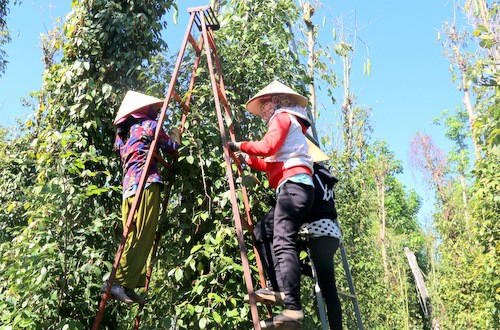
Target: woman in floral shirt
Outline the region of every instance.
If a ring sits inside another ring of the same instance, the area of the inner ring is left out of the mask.
[[[125,229],[129,212],[131,208],[152,142],[154,138],[157,125],[156,119],[159,107],[163,104],[163,100],[129,90],[126,95],[115,119],[114,123],[117,127],[117,133],[114,148],[118,151],[123,164],[123,187],[122,220]],[[146,182],[124,248],[117,270],[115,279],[110,292],[114,298],[129,304],[135,302],[143,304],[145,300],[133,290],[145,286],[146,276],[146,263],[152,248],[156,231],[160,206],[160,197],[162,182],[156,162],[154,158],[149,168]],[[161,129],[157,146],[164,151],[176,155],[179,144],[178,132],[174,138],[170,137]],[[105,290],[106,286],[104,284],[101,291]]]

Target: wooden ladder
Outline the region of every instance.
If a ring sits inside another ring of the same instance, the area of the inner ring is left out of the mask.
[[[242,169],[241,164],[230,149],[228,145],[229,140],[235,141],[231,112],[228,105],[222,73],[213,34],[220,26],[211,7],[207,6],[188,8],[190,17],[184,38],[181,46],[163,105],[160,112],[155,136],[151,144],[150,150],[157,151],[158,138],[165,119],[168,107],[172,99],[176,101],[182,110],[180,133],[182,135],[189,111],[190,102],[202,54],[205,54],[210,75],[211,84],[217,115],[218,124],[223,146],[223,152],[226,168],[233,214],[240,254],[244,272],[244,278],[248,294],[253,325],[255,330],[260,330],[260,322],[243,231],[243,227],[252,234],[253,227],[247,190],[244,186],[241,187],[245,211],[244,220],[240,213],[238,205],[235,177],[233,173],[232,164],[237,166],[238,175],[242,176]],[[92,330],[98,330],[102,320],[107,302],[111,299],[110,290],[115,278],[116,272],[135,213],[146,182],[148,169],[155,157],[157,161],[172,170],[172,166],[158,156],[157,152],[149,152],[127,220],[106,289],[102,297]],[[189,82],[188,90],[182,99],[175,90],[186,48],[191,45],[196,55]],[[261,287],[265,286],[263,267],[254,246]],[[161,234],[157,232],[151,260],[154,260]],[[145,290],[148,289],[153,265],[149,265]],[[135,329],[139,328],[140,314],[144,306],[140,305],[138,314],[135,320]],[[193,29],[195,25],[200,34],[198,43],[193,36]],[[167,203],[172,184],[172,176],[167,187],[166,201]]]

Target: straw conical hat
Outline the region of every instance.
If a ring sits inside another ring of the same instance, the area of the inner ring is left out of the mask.
[[[128,91],[125,96],[119,109],[114,121],[114,125],[116,125],[123,119],[129,115],[134,113],[138,113],[146,109],[150,105],[155,105],[162,106],[163,102],[161,99],[144,94],[138,92],[132,91]]]
[[[312,157],[314,162],[316,163],[326,161],[330,159],[312,140],[313,139],[306,135],[306,139],[308,144],[308,151],[309,153]]]
[[[280,94],[286,94],[292,97],[296,100],[298,105],[304,108],[308,106],[308,99],[305,97],[299,94],[289,87],[276,80],[265,87],[254,96],[246,103],[246,107],[250,113],[261,116],[261,112],[259,98],[267,95]],[[303,119],[309,120],[307,116]]]

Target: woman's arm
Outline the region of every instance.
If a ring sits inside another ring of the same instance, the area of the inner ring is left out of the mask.
[[[248,160],[246,162],[250,167],[256,170],[264,172],[267,170],[267,164],[262,158],[252,157],[254,156],[249,156]]]
[[[241,142],[240,149],[244,152],[252,156],[258,156],[265,157],[273,155],[281,148],[288,134],[291,123],[288,113],[282,112],[272,118],[269,125],[269,129],[261,141],[247,141]]]
[[[167,135],[163,129],[164,128],[161,128],[158,139],[158,148],[166,152],[168,152],[175,155],[177,154],[177,150],[180,146]],[[151,135],[151,139],[153,139],[157,126],[157,122],[155,121],[150,121],[150,123],[148,133],[149,134]]]

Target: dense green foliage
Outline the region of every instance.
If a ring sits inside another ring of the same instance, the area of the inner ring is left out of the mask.
[[[160,33],[168,30],[164,14],[177,7],[173,1],[75,0],[65,25],[48,34],[45,45],[53,50],[45,53],[47,66],[40,91],[32,93],[36,100],[32,118],[20,124],[16,131],[0,128],[0,230],[0,294],[0,329],[90,329],[100,300],[99,288],[108,275],[121,235],[121,166],[112,148],[114,135],[112,121],[124,94],[131,89],[159,96],[164,95],[173,69]],[[331,152],[329,165],[340,179],[336,193],[339,217],[365,329],[430,329],[431,319],[423,315],[403,248],[408,247],[416,254],[422,271],[427,275],[435,317],[443,329],[498,328],[499,276],[498,258],[499,122],[499,86],[481,86],[485,76],[498,81],[494,58],[485,57],[470,64],[469,80],[477,83],[475,93],[478,112],[475,135],[482,152],[471,169],[467,145],[473,135],[467,132],[467,116],[461,111],[444,116],[450,138],[457,143],[444,172],[429,176],[439,198],[435,218],[436,236],[424,234],[416,219],[421,199],[395,178],[402,168],[386,144],[373,139],[369,119],[370,110],[357,105],[353,95],[344,95],[350,106],[343,108],[341,121],[342,143],[349,148],[331,148],[332,134],[321,138]],[[160,222],[161,241],[140,327],[146,329],[251,329],[250,307],[242,301],[246,290],[230,204],[221,142],[205,60],[201,62],[173,182],[172,195]],[[267,1],[229,0],[218,2],[221,27],[215,37],[237,138],[259,138],[265,130],[264,122],[244,111],[244,103],[270,80],[277,78],[305,94],[304,86],[310,83],[302,58],[308,51],[293,33],[302,27],[300,5],[292,0]],[[356,49],[346,39],[318,46],[316,58],[319,80],[330,92],[338,81],[328,67],[334,55],[347,60]],[[246,170],[253,220],[258,220],[268,209],[268,198],[272,193],[263,174]],[[109,302],[101,329],[130,328],[138,308]],[[310,278],[303,278],[305,329],[320,328]],[[179,95],[186,89],[195,54],[188,51],[179,81]],[[476,31],[485,49],[499,48],[488,35],[495,32],[479,26]],[[357,328],[349,300],[342,300],[346,329]],[[181,110],[173,104],[166,125],[179,126]],[[338,255],[337,279],[340,291],[349,292]],[[246,235],[250,264],[255,265],[251,241]],[[53,59],[54,52],[61,54],[59,62]],[[499,17],[492,6],[491,18]],[[254,268],[255,285],[259,281]],[[295,40],[299,49],[290,46]]]
[[[2,202],[10,206],[2,210],[2,236],[2,290],[6,295],[2,301],[2,324],[8,324],[15,328],[26,327],[51,328],[68,324],[72,327],[87,328],[95,312],[98,290],[104,274],[108,272],[116,242],[108,240],[120,232],[117,221],[120,217],[116,208],[120,200],[119,176],[120,166],[112,149],[114,131],[111,120],[124,92],[130,88],[143,88],[140,79],[148,66],[148,59],[161,50],[163,45],[159,38],[162,27],[160,19],[170,4],[166,2],[150,5],[130,4],[126,1],[85,1],[80,3],[74,2],[71,16],[64,27],[64,37],[60,36],[55,45],[62,54],[62,60],[46,70],[41,91],[36,94],[38,105],[33,120],[27,121],[16,139],[4,137],[2,141],[6,148],[2,150]]]
[[[8,62],[6,58],[7,56],[5,50],[1,47],[10,41],[10,34],[7,25],[6,19],[9,12],[9,7],[8,9],[9,1],[7,0],[0,0],[0,77],[5,71],[5,67]]]
[[[456,145],[450,153],[440,179],[431,181],[431,185],[435,187],[438,202],[434,216],[437,238],[440,242],[437,246],[431,280],[434,289],[431,293],[436,303],[436,316],[443,328],[466,328],[497,329],[500,325],[500,265],[498,255],[500,248],[500,223],[499,219],[500,201],[498,194],[500,183],[498,174],[500,161],[500,78],[498,68],[500,54],[499,6],[497,1],[460,2],[457,10],[468,15],[471,26],[458,31],[455,21],[445,25],[446,38],[445,51],[452,65],[454,77],[463,76],[457,80],[458,89],[464,93],[464,109],[460,107],[457,111],[448,113],[442,120],[448,128],[446,136]],[[471,140],[475,147],[475,160],[471,161],[470,148]],[[435,171],[431,177],[438,178]]]

